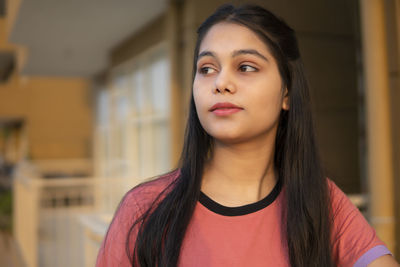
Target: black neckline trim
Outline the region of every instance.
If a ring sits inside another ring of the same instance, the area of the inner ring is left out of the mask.
[[[281,180],[279,179],[271,192],[264,198],[256,202],[249,204],[241,206],[235,207],[230,207],[224,206],[216,202],[202,192],[200,192],[199,202],[208,209],[215,213],[225,216],[240,216],[256,212],[266,207],[272,203],[276,199],[279,194],[281,190]]]

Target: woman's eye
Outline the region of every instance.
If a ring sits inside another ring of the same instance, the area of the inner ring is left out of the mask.
[[[256,72],[257,70],[257,69],[251,66],[247,65],[241,65],[239,68],[240,71],[243,72]]]
[[[210,67],[203,67],[199,69],[199,72],[202,74],[210,74],[216,71],[214,70],[216,69],[214,69]]]

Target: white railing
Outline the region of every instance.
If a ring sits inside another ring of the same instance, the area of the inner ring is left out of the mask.
[[[24,262],[25,262],[27,267],[36,267],[38,260],[37,246],[38,242],[38,237],[37,233],[38,225],[38,211],[39,207],[38,202],[38,191],[36,188],[35,182],[24,177],[20,177],[14,180],[13,191],[14,202],[13,200],[13,230],[16,243]]]
[[[85,213],[93,213],[95,208],[94,197],[95,178],[62,178],[62,180],[50,180],[39,178],[33,178],[19,177],[14,180],[14,190],[15,202],[14,209],[15,213],[14,222],[14,233],[16,238],[16,242],[20,249],[26,263],[28,267],[44,266],[78,266],[71,263],[77,263],[83,255],[79,255],[79,250],[76,249],[80,242],[79,230],[75,221],[76,216]]]
[[[68,177],[51,179],[39,177],[40,172],[28,165],[20,165],[14,179],[14,236],[24,261],[27,267],[68,266],[93,266],[97,252],[114,211],[125,192],[137,183],[135,179],[124,177],[120,178]]]
[[[76,248],[80,243],[79,224],[75,222],[76,215],[90,212],[94,212],[96,202],[95,197],[95,191],[97,180],[91,177],[76,177],[70,178],[66,177],[54,179],[50,179],[40,178],[41,172],[41,168],[33,167],[32,164],[24,163],[18,167],[13,180],[14,210],[13,229],[16,243],[21,253],[23,260],[28,267],[44,266],[79,266],[75,264],[79,262],[83,256],[78,253]],[[70,265],[59,264],[64,262],[71,263]],[[58,258],[57,262],[54,261]]]
[[[81,266],[87,267],[91,267],[95,266],[96,257],[101,245],[101,243],[106,233],[108,226],[111,221],[113,213],[107,213],[105,214],[98,214],[84,215],[80,216],[80,222],[83,228],[83,238],[84,254],[85,252],[84,259],[84,264]]]

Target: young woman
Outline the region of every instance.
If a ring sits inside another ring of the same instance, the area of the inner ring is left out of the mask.
[[[221,7],[200,26],[195,50],[193,88],[184,146],[179,169],[136,187],[127,193],[116,213],[98,255],[97,266],[197,266],[201,267],[252,266],[294,266],[298,267],[357,266],[397,266],[396,262],[357,209],[337,187],[323,175],[314,135],[308,88],[294,31],[281,20],[263,8],[249,5],[236,8],[229,5]]]

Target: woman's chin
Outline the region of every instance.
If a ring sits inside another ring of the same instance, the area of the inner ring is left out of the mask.
[[[212,135],[216,142],[223,144],[229,145],[230,144],[237,144],[245,142],[248,138],[244,136],[240,135],[236,135],[231,133],[221,134],[223,133],[219,134]]]

